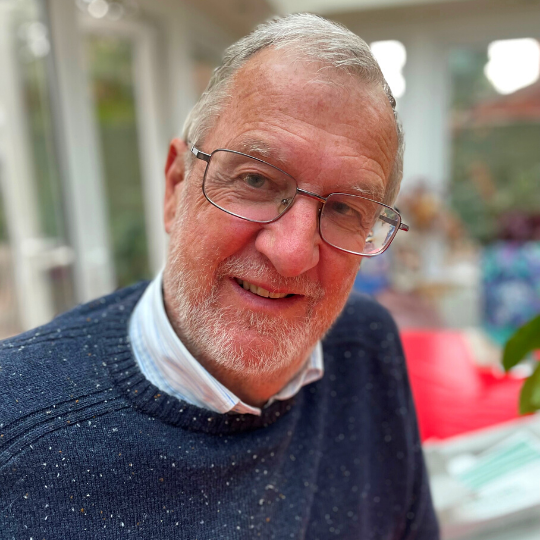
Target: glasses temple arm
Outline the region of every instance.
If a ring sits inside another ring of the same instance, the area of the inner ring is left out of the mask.
[[[397,223],[397,220],[389,218],[385,216],[381,215],[379,215],[379,219],[395,227]],[[405,231],[405,232],[409,231],[409,226],[404,223],[399,224],[399,229]]]
[[[211,155],[203,152],[198,149],[193,145],[192,146],[190,150],[192,154],[193,153],[197,159],[200,159],[208,163],[210,161]]]

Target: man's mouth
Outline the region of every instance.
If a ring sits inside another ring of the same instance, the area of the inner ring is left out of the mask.
[[[248,290],[254,294],[265,298],[278,299],[294,296],[293,294],[283,293],[271,292],[261,287],[248,282],[248,281],[237,278],[234,278],[236,282],[246,290]]]

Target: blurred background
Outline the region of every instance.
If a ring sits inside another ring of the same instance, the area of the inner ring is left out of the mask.
[[[307,10],[340,22],[368,41],[396,97],[406,136],[405,173],[397,205],[412,231],[399,234],[392,248],[380,257],[364,261],[354,287],[378,298],[394,315],[402,333],[436,503],[445,538],[533,540],[540,538],[540,427],[537,415],[518,419],[517,400],[523,377],[531,372],[534,359],[505,376],[500,366],[501,346],[517,327],[540,311],[540,0],[0,0],[0,339],[39,325],[73,306],[155,274],[163,264],[167,241],[162,228],[163,169],[169,140],[180,132],[185,116],[205,87],[225,48],[271,15]]]

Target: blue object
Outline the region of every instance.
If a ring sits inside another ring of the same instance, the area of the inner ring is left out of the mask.
[[[484,315],[484,325],[491,335],[500,342],[504,342],[516,329],[540,312],[540,242],[498,242],[484,249],[482,260],[482,272],[484,299],[483,311]]]
[[[375,295],[388,287],[390,283],[389,273],[391,260],[389,252],[387,251],[376,257],[363,259],[361,265],[360,269],[356,277],[353,288],[358,291],[370,295]]]

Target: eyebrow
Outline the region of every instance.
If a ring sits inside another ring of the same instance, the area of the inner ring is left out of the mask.
[[[375,183],[370,182],[363,185],[356,185],[348,187],[347,190],[351,192],[352,194],[367,197],[378,202],[383,202],[385,195],[385,190],[379,182]]]
[[[276,166],[283,167],[287,166],[287,162],[279,151],[266,142],[256,138],[246,138],[239,143],[237,147],[240,152],[262,159],[266,161],[269,157]],[[333,192],[340,192],[366,197],[381,203],[384,199],[385,195],[385,190],[380,183],[367,182],[363,185],[358,185],[348,186],[342,190],[337,187]]]
[[[255,138],[247,138],[240,142],[238,146],[239,151],[248,155],[266,160],[270,158],[281,167],[286,165],[286,160],[278,150],[270,145],[266,142]]]

